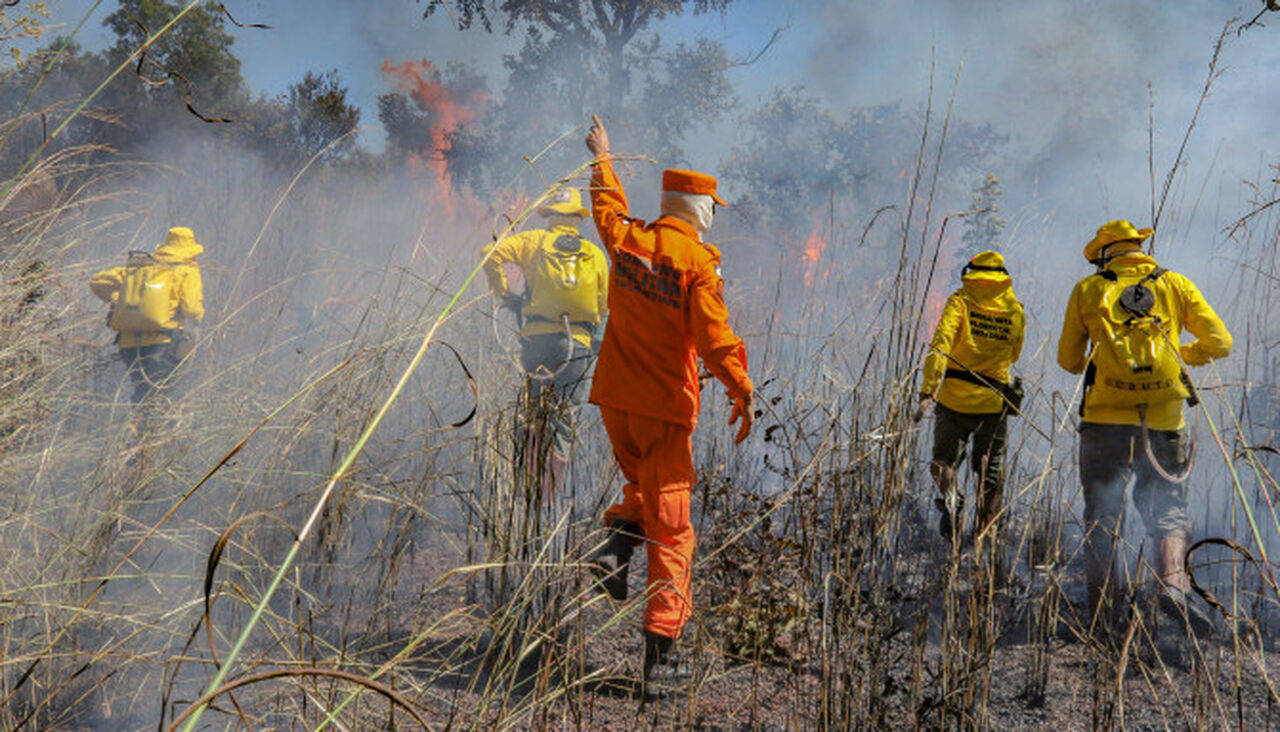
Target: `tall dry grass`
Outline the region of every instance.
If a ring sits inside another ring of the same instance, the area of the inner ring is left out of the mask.
[[[926,461],[930,425],[912,420],[917,373],[934,303],[950,289],[948,219],[930,215],[947,125],[944,112],[922,134],[905,199],[838,227],[834,210],[823,231],[832,265],[806,285],[783,253],[767,277],[731,276],[728,298],[750,346],[764,412],[746,449],[734,449],[722,428],[729,405],[709,383],[697,443],[695,615],[681,644],[698,673],[673,700],[640,708],[636,695],[643,586],[633,573],[631,601],[616,604],[595,593],[581,562],[602,538],[598,518],[620,483],[594,408],[580,409],[570,478],[554,497],[539,490],[542,460],[524,433],[544,415],[521,389],[514,330],[477,290],[461,291],[489,234],[477,209],[451,220],[429,183],[313,170],[295,179],[274,179],[253,160],[195,149],[163,166],[115,161],[99,150],[73,149],[24,171],[1,204],[0,535],[11,557],[0,574],[0,725],[7,729],[162,728],[195,720],[220,727],[597,729],[635,727],[950,728],[1025,726],[1274,726],[1272,664],[1277,593],[1267,552],[1280,536],[1272,506],[1276,368],[1269,308],[1280,223],[1262,185],[1256,211],[1228,242],[1238,261],[1223,274],[1238,295],[1220,306],[1238,336],[1240,369],[1197,375],[1204,399],[1194,497],[1205,506],[1197,533],[1224,539],[1192,553],[1196,578],[1227,614],[1216,637],[1195,641],[1148,605],[1151,547],[1130,527],[1121,550],[1130,610],[1123,636],[1095,634],[1084,606],[1072,388],[1051,363],[1053,333],[1036,332],[1019,370],[1035,387],[1011,435],[1003,536],[953,547],[937,539]],[[128,405],[120,366],[85,281],[131,248],[147,248],[170,223],[189,223],[202,241],[209,314],[176,391],[151,410]],[[1062,282],[1029,270],[1018,288],[1027,303],[1049,301]],[[1046,237],[1031,219],[1016,221],[1009,243]],[[429,329],[439,338],[415,372],[407,370]],[[317,519],[291,562],[284,560],[313,512]]]

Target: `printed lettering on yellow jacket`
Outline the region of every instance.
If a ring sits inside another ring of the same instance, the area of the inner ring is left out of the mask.
[[[1024,338],[1025,322],[1023,308],[1013,292],[1011,279],[1003,269],[1003,258],[995,252],[984,252],[972,261],[992,269],[966,270],[960,287],[948,299],[936,328],[925,362],[921,394],[935,395],[939,403],[954,411],[970,414],[988,414],[1001,412],[1005,405],[1001,394],[987,386],[947,375],[948,371],[975,374],[984,379],[1005,384],[1010,382],[1010,367],[1020,356]]]
[[[1184,427],[1183,398],[1188,394],[1179,381],[1182,365],[1198,366],[1229,354],[1233,339],[1223,323],[1190,279],[1175,272],[1159,270],[1155,259],[1137,252],[1117,256],[1101,271],[1079,281],[1070,295],[1058,348],[1058,365],[1072,373],[1082,373],[1092,363],[1095,375],[1084,396],[1083,418],[1084,422],[1136,425],[1142,423],[1136,404],[1145,404],[1147,427],[1158,430],[1172,430]],[[1126,311],[1120,301],[1126,288],[1139,284],[1150,291],[1149,316],[1140,317]],[[1197,338],[1191,343],[1180,343],[1184,329]]]
[[[607,313],[608,267],[605,255],[601,249],[579,235],[576,228],[566,223],[558,223],[550,228],[529,230],[505,238],[488,247],[493,251],[483,266],[493,294],[500,297],[510,292],[504,266],[509,263],[519,266],[524,276],[527,299],[522,309],[525,322],[521,332],[522,337],[564,332],[564,316],[568,317],[573,338],[583,346],[590,346],[593,331]]]

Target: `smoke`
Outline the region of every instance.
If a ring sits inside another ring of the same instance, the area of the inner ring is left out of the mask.
[[[801,85],[838,119],[873,105],[900,103],[919,123],[910,132],[871,142],[886,162],[881,179],[834,192],[843,202],[818,211],[795,205],[786,185],[771,191],[788,216],[778,229],[761,230],[731,206],[708,237],[722,246],[729,304],[761,382],[778,376],[837,400],[862,378],[886,318],[885,296],[901,250],[928,258],[940,242],[939,267],[920,318],[927,328],[958,281],[960,221],[939,241],[942,217],[969,208],[971,185],[986,171],[1001,177],[1008,225],[1000,241],[1030,323],[1020,371],[1033,385],[1027,417],[1072,445],[1065,409],[1077,384],[1054,364],[1056,338],[1071,283],[1090,272],[1079,251],[1100,223],[1120,216],[1145,226],[1199,98],[1212,46],[1230,10],[1218,2],[1086,4],[955,2],[853,4],[832,2],[795,5],[787,18],[732,6],[719,32],[734,51],[756,50],[760,26],[789,23],[776,46],[754,64],[731,70],[746,113],[775,89]],[[203,342],[190,369],[189,421],[151,492],[176,496],[263,416],[328,368],[352,358],[341,378],[259,438],[183,513],[167,558],[176,577],[192,573],[219,528],[253,509],[297,513],[383,396],[429,321],[474,265],[493,228],[487,207],[452,191],[445,154],[457,129],[481,119],[484,96],[455,97],[429,61],[392,62],[427,44],[436,63],[476,59],[492,70],[515,41],[418,19],[419,6],[322,1],[299,8],[276,4],[232,9],[241,19],[272,23],[275,32],[238,31],[237,50],[256,89],[282,89],[308,69],[337,67],[369,120],[376,96],[394,87],[410,94],[431,120],[429,146],[415,153],[430,174],[314,169],[286,194],[292,175],[222,142],[156,139],[145,145],[156,162],[129,180],[130,195],[84,208],[84,217],[109,223],[72,253],[78,258],[65,274],[70,333],[98,355],[99,372],[85,375],[58,436],[30,501],[70,506],[86,485],[87,504],[119,483],[99,467],[125,439],[121,407],[109,403],[121,376],[96,302],[81,282],[96,267],[115,264],[128,248],[151,248],[170,224],[190,225],[203,245],[208,313]],[[1275,140],[1263,136],[1280,114],[1280,97],[1266,93],[1280,69],[1275,32],[1265,27],[1228,39],[1222,67],[1170,194],[1157,239],[1162,263],[1192,277],[1237,334],[1238,355],[1200,374],[1216,416],[1232,415],[1239,383],[1276,382],[1277,366],[1267,354],[1245,356],[1247,339],[1274,344],[1272,280],[1249,276],[1233,262],[1260,262],[1275,247],[1262,233],[1226,240],[1223,228],[1274,191]],[[477,467],[467,445],[440,445],[442,432],[472,406],[465,379],[447,357],[428,362],[374,440],[349,490],[367,501],[358,519],[335,510],[330,537],[357,523],[392,525],[383,497],[416,490],[432,499],[471,480]],[[479,305],[450,320],[442,334],[475,369],[489,415],[514,397],[514,326]],[[683,145],[687,160],[638,165],[624,178],[638,217],[656,213],[657,167],[670,162],[713,171],[742,140],[741,117],[694,131]],[[1233,489],[1203,425],[1200,458],[1192,483],[1198,533],[1230,533]],[[937,156],[953,78],[961,64],[951,123],[965,120],[1010,134],[1009,142],[976,170],[945,144]],[[1020,463],[1034,472],[1047,465],[1077,505],[1070,447],[1050,445],[1014,423]],[[333,566],[368,567],[378,542],[363,530],[334,552]],[[815,171],[779,155],[774,181],[802,180]],[[1252,393],[1249,405],[1258,424],[1276,414],[1274,395]],[[324,588],[324,592],[356,591],[360,572]],[[159,616],[175,639],[189,636],[189,626]],[[583,430],[591,448],[608,451],[598,431]],[[920,150],[925,105],[931,105],[928,143]],[[918,154],[925,173],[920,189],[911,189]],[[683,18],[658,27],[678,39]],[[244,616],[227,615],[219,627],[236,629]],[[574,135],[566,158],[586,156]],[[1263,218],[1254,232],[1275,231],[1275,218]],[[1240,179],[1265,182],[1258,192],[1240,184]],[[808,141],[814,159],[829,154]],[[191,599],[195,579],[179,588]]]
[[[450,137],[460,126],[473,120],[477,109],[483,106],[487,100],[487,94],[481,89],[474,89],[463,100],[441,82],[439,71],[427,60],[407,61],[393,65],[387,58],[381,66],[381,71],[394,82],[397,87],[410,93],[417,105],[429,115],[429,149],[424,148],[412,154],[412,165],[425,164],[432,172],[443,195],[446,214],[452,219],[454,215],[454,196],[450,183],[447,154],[452,145]]]

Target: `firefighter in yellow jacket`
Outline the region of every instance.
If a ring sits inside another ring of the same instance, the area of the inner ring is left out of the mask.
[[[537,211],[547,225],[504,238],[491,246],[484,268],[493,294],[524,320],[520,331],[522,367],[530,379],[530,394],[539,407],[533,437],[544,436],[546,442],[535,439],[526,445],[545,494],[554,490],[560,482],[572,450],[573,415],[600,328],[607,311],[608,264],[603,251],[579,235],[578,226],[589,214],[577,189],[562,187]],[[508,264],[520,267],[526,288],[523,296],[511,293],[505,271]]]
[[[153,254],[136,250],[130,253],[125,265],[98,272],[91,278],[90,287],[96,296],[110,305],[107,325],[116,331],[116,344],[134,388],[133,401],[139,403],[157,389],[165,387],[172,371],[185,355],[193,339],[188,327],[198,324],[204,315],[202,279],[195,257],[203,252],[203,247],[196,242],[191,228],[175,227],[168,230],[165,241],[157,246]]]
[[[1115,220],[1103,225],[1085,246],[1084,255],[1098,270],[1077,283],[1069,298],[1058,348],[1058,364],[1071,373],[1086,374],[1079,442],[1079,468],[1085,503],[1085,551],[1090,610],[1098,621],[1108,625],[1115,608],[1114,545],[1119,533],[1125,502],[1124,484],[1133,477],[1133,499],[1158,559],[1161,580],[1160,607],[1167,613],[1189,621],[1197,634],[1211,629],[1210,617],[1198,605],[1186,602],[1190,586],[1184,564],[1190,537],[1186,479],[1190,460],[1190,439],[1183,415],[1183,400],[1195,403],[1194,391],[1183,366],[1198,366],[1229,354],[1233,337],[1190,279],[1162,268],[1142,251],[1142,242],[1154,233],[1152,228],[1136,229],[1129,221]],[[1183,329],[1196,337],[1191,343],[1181,343]]]
[[[952,540],[962,533],[964,497],[957,483],[956,472],[968,444],[972,440],[971,467],[979,479],[974,529],[977,536],[994,535],[1002,508],[1003,470],[1008,414],[1018,407],[1020,388],[1010,383],[1010,367],[1020,356],[1024,335],[1024,314],[1001,254],[985,250],[967,263],[962,272],[962,286],[949,297],[934,334],[924,368],[919,407],[921,413],[937,401],[932,458],[930,472],[941,495],[936,502],[941,514],[939,529],[944,538]]]

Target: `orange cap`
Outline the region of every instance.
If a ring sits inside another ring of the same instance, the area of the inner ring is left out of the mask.
[[[711,196],[716,203],[722,206],[728,206],[716,193],[717,185],[717,180],[714,176],[689,170],[670,169],[663,171],[662,184],[662,190],[668,191],[707,195]]]

